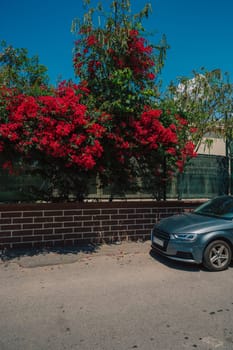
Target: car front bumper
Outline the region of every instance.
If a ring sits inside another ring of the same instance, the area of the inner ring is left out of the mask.
[[[152,241],[151,248],[155,251],[162,255],[174,260],[198,264],[202,264],[203,254],[203,250],[202,246],[199,245],[194,242],[180,242],[174,240],[164,241],[164,242],[156,239],[156,237],[152,237]]]

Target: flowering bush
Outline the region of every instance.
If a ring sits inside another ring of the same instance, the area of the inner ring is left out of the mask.
[[[144,191],[151,194],[156,199],[166,198],[166,186],[171,180],[176,171],[183,172],[186,161],[191,158],[196,156],[194,144],[189,140],[190,134],[190,129],[186,120],[178,115],[174,115],[171,111],[164,109],[147,109],[142,115],[140,120],[134,122],[135,128],[135,136],[139,147],[139,151],[137,155],[138,159],[138,165],[140,169],[139,173],[141,178],[141,184]]]
[[[5,106],[8,116],[0,125],[0,132],[1,138],[0,151],[8,155],[7,160],[3,164],[4,169],[8,168],[12,174],[13,168],[12,162],[19,158],[26,164],[39,168],[44,177],[50,178],[51,174],[57,179],[62,172],[76,172],[77,176],[82,173],[85,174],[91,171],[93,175],[97,170],[97,163],[103,152],[102,139],[105,129],[98,121],[99,116],[93,114],[90,116],[87,112],[87,107],[80,102],[83,95],[87,93],[87,89],[77,85],[71,84],[61,84],[55,92],[53,96],[42,96],[34,97],[20,94],[20,95],[9,94]],[[56,179],[56,187],[59,183]]]
[[[6,160],[2,166],[12,174],[15,170],[20,171],[20,162],[24,170],[27,165],[31,171],[38,172],[51,183],[51,191],[58,190],[60,196],[64,199],[75,193],[75,198],[82,198],[87,191],[89,179],[99,174],[100,178],[105,185],[116,185],[120,180],[122,189],[135,181],[135,176],[144,176],[146,171],[158,178],[167,179],[178,169],[182,171],[185,161],[195,155],[193,142],[188,141],[189,127],[185,119],[168,111],[157,109],[146,108],[136,119],[130,116],[125,120],[120,121],[116,124],[112,115],[95,111],[90,114],[86,105],[81,103],[81,99],[88,95],[88,89],[80,85],[62,83],[54,92],[54,95],[36,97],[20,94],[16,95],[14,90],[2,88],[2,94],[4,98],[5,116],[1,118],[0,131],[0,151]],[[166,159],[166,176],[164,172],[164,163]]]

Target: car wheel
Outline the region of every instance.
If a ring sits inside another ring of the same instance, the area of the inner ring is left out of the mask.
[[[232,255],[232,253],[231,248],[227,242],[220,240],[216,240],[209,244],[205,250],[203,259],[203,263],[205,267],[211,271],[221,271],[227,269],[231,261]]]

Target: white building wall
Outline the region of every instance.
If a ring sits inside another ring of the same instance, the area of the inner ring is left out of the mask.
[[[226,156],[226,141],[221,138],[213,137],[215,138],[207,137],[209,138],[204,138],[198,150],[198,154],[213,155]],[[208,146],[207,142],[206,144],[205,141],[206,140],[211,140],[212,142],[211,146]]]

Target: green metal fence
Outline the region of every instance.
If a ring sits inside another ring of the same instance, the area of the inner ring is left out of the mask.
[[[167,198],[191,199],[196,198],[210,198],[219,195],[228,193],[229,183],[229,178],[228,163],[227,158],[222,156],[204,155],[198,155],[198,157],[194,158],[188,162],[185,168],[185,173],[180,174],[176,177],[171,185],[167,194]]]
[[[229,182],[232,176],[229,175],[227,158],[222,156],[204,155],[198,155],[198,157],[193,159],[186,165],[185,172],[176,176],[172,182],[171,185],[166,187],[166,199],[186,199],[209,198],[229,192]],[[38,200],[41,198],[35,198],[31,193],[30,188],[35,186],[39,189],[47,186],[39,177],[25,176],[11,176],[3,171],[0,174],[0,202],[9,202],[32,201]],[[91,188],[90,198],[98,200],[105,199],[109,199],[109,193],[107,189],[103,190],[92,184],[90,190]],[[123,199],[149,199],[150,195],[147,193],[137,193],[129,192]],[[119,194],[116,194],[115,198],[119,198]]]

